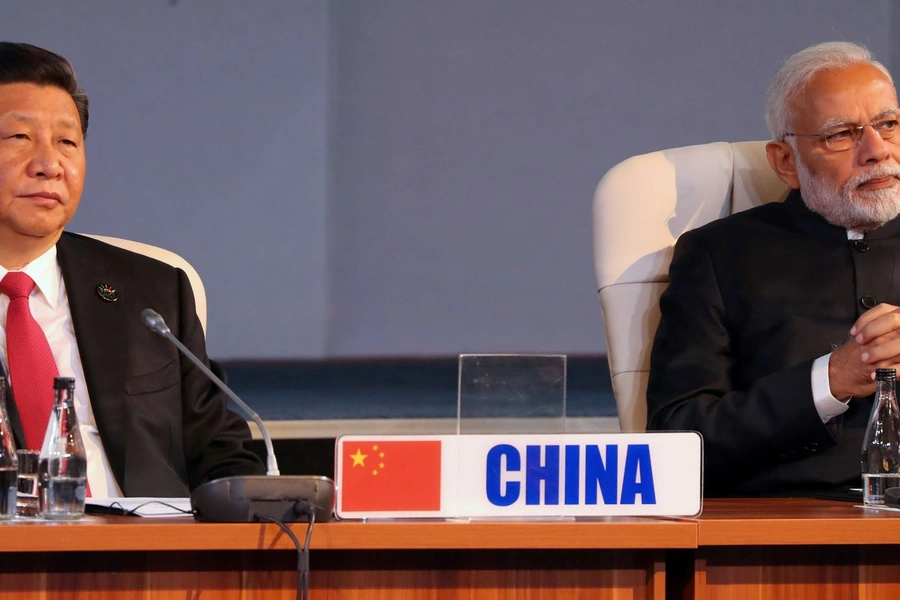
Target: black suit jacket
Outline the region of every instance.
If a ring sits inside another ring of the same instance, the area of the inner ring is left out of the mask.
[[[193,292],[185,273],[165,263],[79,235],[64,232],[57,244],[57,254],[68,297],[77,344],[99,433],[115,478],[125,496],[183,497],[202,482],[228,475],[264,473],[261,461],[249,449],[250,433],[245,420],[227,409],[225,396],[187,359],[182,357],[174,345],[145,327],[139,315],[148,306],[161,314],[174,334],[203,361],[207,361],[203,329],[196,315]],[[9,403],[10,420],[19,441],[24,439],[14,401]],[[118,299],[112,303],[103,299],[96,290],[103,283],[117,290]]]
[[[871,397],[851,400],[839,436],[833,438],[815,410],[811,389],[811,362],[849,340],[850,327],[872,302],[900,304],[900,217],[865,236],[863,244],[848,240],[844,229],[831,225],[807,208],[796,190],[782,203],[772,203],[724,218],[679,237],[670,269],[670,284],[659,301],[662,315],[652,351],[648,396],[648,429],[695,430],[703,434],[705,454],[705,489],[708,495],[761,494],[826,490],[860,483],[860,450],[871,406]]]

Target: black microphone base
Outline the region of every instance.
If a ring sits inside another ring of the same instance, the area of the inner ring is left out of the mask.
[[[195,519],[204,522],[259,522],[261,516],[285,522],[307,521],[310,507],[314,509],[317,522],[331,520],[335,504],[335,485],[330,478],[319,476],[231,476],[210,481],[200,485],[191,493],[190,500]]]

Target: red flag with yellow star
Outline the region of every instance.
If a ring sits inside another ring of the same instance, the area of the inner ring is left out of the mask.
[[[441,440],[415,441],[353,441],[341,441],[343,461],[339,489],[343,512],[414,511],[437,511],[441,509]]]

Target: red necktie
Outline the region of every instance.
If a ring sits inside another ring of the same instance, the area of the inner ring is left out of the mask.
[[[54,402],[53,379],[58,376],[58,369],[43,331],[32,315],[29,304],[29,297],[35,285],[32,279],[24,272],[9,272],[0,282],[0,292],[10,298],[6,321],[6,331],[9,374],[14,398],[22,424],[27,448],[40,451]]]

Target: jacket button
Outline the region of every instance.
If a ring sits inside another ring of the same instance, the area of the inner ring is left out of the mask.
[[[865,252],[869,249],[869,245],[863,240],[854,240],[853,247],[859,252]]]
[[[860,298],[860,302],[863,307],[867,309],[871,309],[876,305],[876,301],[872,297],[868,295],[864,295],[864,296]]]

